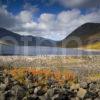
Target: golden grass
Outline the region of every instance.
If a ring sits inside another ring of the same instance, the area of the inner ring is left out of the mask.
[[[62,81],[62,83],[66,80],[71,81],[75,81],[76,77],[76,74],[74,72],[67,70],[62,72],[57,70],[55,71],[50,70],[52,69],[36,69],[34,68],[30,69],[26,68],[28,69],[24,68],[16,68],[12,70],[10,70],[10,73],[14,78],[22,83],[25,83],[25,78],[24,80],[25,72],[30,72],[34,75],[38,75],[39,77],[44,76],[45,76],[44,83],[48,77],[53,77],[53,78],[61,83]]]
[[[93,49],[100,50],[100,42],[96,42],[98,43],[91,44],[86,46],[85,48],[88,49]]]

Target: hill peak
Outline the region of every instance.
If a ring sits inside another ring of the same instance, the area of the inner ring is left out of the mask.
[[[94,41],[94,43],[98,41],[97,39],[100,38],[100,23],[86,23],[82,25],[75,30],[63,40],[59,43],[61,45],[63,42],[64,46],[62,47],[69,47],[74,48],[72,47],[76,48],[77,43],[76,42],[78,41],[73,40],[73,37],[75,37],[79,38],[80,42],[81,44],[82,42],[82,46],[86,45],[90,42],[88,41]],[[68,42],[68,44],[68,46],[64,45]],[[71,41],[69,42],[67,41]]]

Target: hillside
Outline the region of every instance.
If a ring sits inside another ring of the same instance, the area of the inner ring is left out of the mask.
[[[100,50],[100,42],[95,42],[97,43],[89,44],[83,47],[84,48],[89,49],[93,49]]]
[[[28,46],[55,46],[56,45],[56,41],[50,40],[51,39],[46,39],[41,37],[37,37],[29,35],[26,36],[17,34],[18,33],[15,33],[3,28],[0,28],[0,43],[5,43],[11,45],[16,45],[25,46],[23,45]]]
[[[78,28],[74,31],[68,36],[63,40],[58,43],[59,46],[71,48],[76,48],[76,47],[80,48],[81,47],[90,48],[90,44],[91,45],[91,49],[100,49],[100,46],[97,44],[100,44],[100,24],[98,23],[87,23],[83,25]]]
[[[71,48],[79,48],[94,49],[100,49],[100,24],[98,23],[86,23],[79,27],[75,30],[68,36],[64,39],[60,41],[56,42],[58,41],[49,40],[51,39],[46,39],[41,37],[37,37],[29,35],[26,36],[17,34],[17,33],[12,32],[3,28],[0,28],[0,43],[5,43],[10,45],[11,43],[11,45],[28,46],[43,46],[56,47]]]

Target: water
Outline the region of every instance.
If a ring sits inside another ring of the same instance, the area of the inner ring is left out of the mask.
[[[0,55],[21,55],[30,56],[45,55],[100,55],[100,51],[91,51],[81,50],[74,48],[76,49],[66,48],[68,49],[64,48],[52,47],[48,47],[34,46],[14,46],[0,45]]]

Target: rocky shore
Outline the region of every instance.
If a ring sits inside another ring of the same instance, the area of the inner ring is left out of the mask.
[[[32,56],[27,57],[23,56],[1,56],[0,59],[0,66],[2,66],[0,70],[0,100],[100,100],[100,56],[38,56],[30,57]],[[18,80],[17,80],[9,73],[7,73],[3,71],[6,65],[8,69],[16,68],[22,68],[24,65],[24,68],[30,68],[28,69],[35,68],[42,69],[46,68],[50,68],[54,70],[58,70],[63,71],[70,70],[77,74],[77,81],[71,83],[67,80],[64,80],[64,84],[59,84],[56,79],[50,77],[45,79],[45,84],[41,84],[44,78],[44,76],[38,77],[38,76],[28,72],[25,72],[24,78],[25,82],[23,83],[22,83]]]
[[[42,76],[41,78],[35,75],[32,75],[32,73],[26,72],[24,78],[26,82],[23,84],[18,81],[19,80],[14,79],[14,77],[10,74],[3,72],[2,77],[0,81],[0,100],[100,100],[100,81],[83,82],[80,85],[78,82],[74,83],[70,83],[66,80],[63,81],[65,81],[63,85],[58,83],[55,79],[49,78],[47,79],[45,84],[40,84],[40,83],[44,77]]]

